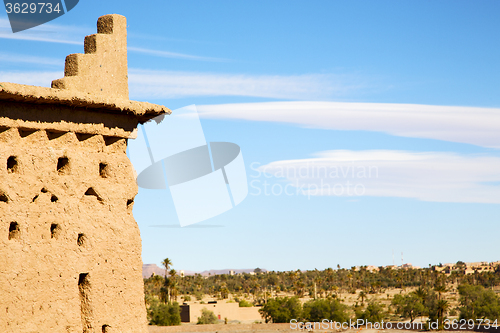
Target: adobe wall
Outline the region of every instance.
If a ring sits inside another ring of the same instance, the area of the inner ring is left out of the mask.
[[[143,286],[140,231],[132,215],[134,198],[138,191],[132,165],[126,155],[127,139],[134,137],[137,124],[169,110],[162,106],[128,101],[128,93],[123,84],[104,86],[108,96],[98,96],[95,83],[89,91],[85,82],[100,83],[92,74],[92,68],[87,68],[82,72],[85,78],[71,80],[59,79],[59,89],[24,86],[0,82],[0,332],[30,333],[34,332],[95,333],[100,332],[147,333],[147,325]],[[119,44],[126,49],[125,18],[118,15],[108,15],[100,19],[102,29],[113,38],[113,27],[121,27],[118,37],[122,38]],[[121,62],[117,71],[109,70],[113,63],[106,62],[105,68],[113,75],[126,73],[126,55],[120,54],[118,58],[125,59],[125,68]],[[107,60],[117,58],[112,55],[117,50],[103,48]],[[98,58],[93,58],[85,63],[102,63]]]
[[[127,139],[119,138],[108,146],[101,135],[85,136],[72,132],[58,133],[58,137],[49,138],[45,130],[19,132],[18,128],[5,129],[0,135],[0,192],[4,197],[0,204],[2,231],[0,235],[0,305],[0,332],[82,332],[82,295],[89,298],[87,324],[95,329],[88,332],[101,332],[103,325],[109,325],[113,332],[145,332],[146,323],[141,268],[141,241],[138,227],[132,215],[133,199],[137,192],[131,164],[125,153]],[[82,274],[87,274],[87,292],[78,287]]]
[[[239,303],[233,303],[220,302],[213,304],[204,304],[194,303],[187,305],[182,305],[182,307],[189,307],[189,322],[193,323],[197,322],[198,317],[201,317],[202,309],[206,308],[207,310],[211,311],[218,317],[223,321],[226,317],[229,321],[233,320],[244,321],[261,321],[262,318],[258,310],[261,308],[257,307],[239,307]]]

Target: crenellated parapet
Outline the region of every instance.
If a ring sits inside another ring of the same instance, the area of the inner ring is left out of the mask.
[[[101,95],[127,99],[129,98],[128,87],[127,64],[127,44],[126,17],[115,14],[110,14],[99,18],[97,24],[97,34],[86,36],[84,42],[84,54],[71,54],[66,57],[65,66],[65,77],[52,82],[52,88],[74,90],[95,95]]]

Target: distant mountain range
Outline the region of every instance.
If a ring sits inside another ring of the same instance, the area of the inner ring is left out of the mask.
[[[210,270],[206,270],[201,272],[186,270],[184,270],[184,275],[188,276],[189,275],[201,274],[202,276],[215,275],[228,274],[231,270],[237,273],[249,273],[254,271],[253,267],[252,269],[230,269]],[[157,275],[165,276],[165,270],[159,267],[155,264],[143,264],[143,270],[142,270],[144,278],[148,278],[154,273]],[[262,269],[261,268],[262,272],[267,272],[267,269]],[[177,273],[181,271],[176,269]]]

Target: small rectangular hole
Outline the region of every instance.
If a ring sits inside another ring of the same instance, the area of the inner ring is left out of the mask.
[[[17,157],[15,156],[10,156],[7,160],[7,169],[9,173],[14,173],[18,171],[18,164]]]
[[[90,280],[89,273],[80,273],[78,280],[78,287],[81,301],[80,306],[81,318],[83,326],[83,333],[95,332],[94,328],[92,323],[94,319],[92,304],[91,299],[91,285]]]
[[[133,209],[134,199],[128,199],[127,202],[127,208],[128,210],[132,210]]]
[[[78,283],[79,287],[88,286],[88,281],[87,276],[88,278],[88,273],[81,273],[80,275],[79,273],[79,278]]]
[[[57,166],[57,170],[59,174],[68,174],[69,172],[69,159],[66,157],[61,157],[59,158],[58,159]]]
[[[9,200],[8,196],[4,193],[0,193],[0,202],[5,202],[6,204]]]
[[[77,241],[77,245],[80,246],[84,246],[86,243],[86,238],[85,234],[81,233],[79,233],[78,236]]]
[[[51,229],[50,227],[51,233],[51,238],[57,239],[59,236],[61,229],[59,225],[54,223],[52,224],[51,225]]]
[[[108,165],[105,163],[100,163],[99,166],[99,173],[102,178],[107,178],[108,174]]]
[[[16,222],[11,222],[9,228],[9,236],[8,238],[9,240],[14,239],[19,239],[20,237],[20,228],[18,223]]]

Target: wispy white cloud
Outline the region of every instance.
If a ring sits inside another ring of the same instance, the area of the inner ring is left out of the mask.
[[[37,86],[50,87],[53,80],[61,78],[65,75],[62,69],[61,71],[39,72],[4,72],[0,71],[0,82],[10,82],[22,84],[33,85]]]
[[[44,42],[79,45],[83,46],[84,36],[96,33],[95,28],[84,27],[66,26],[46,23],[46,24],[16,33],[12,33],[9,21],[0,17],[0,38],[7,39]],[[128,46],[128,51],[151,55],[159,57],[183,59],[197,61],[214,61],[212,62],[229,61],[226,59],[200,56],[152,49]]]
[[[143,41],[146,40],[150,40],[160,42],[172,42],[190,44],[201,44],[220,45],[224,43],[212,41],[200,39],[199,40],[193,39],[179,38],[175,38],[170,36],[160,35],[156,35],[149,33],[141,33],[136,30],[129,30],[127,33],[129,40],[135,39]]]
[[[318,153],[314,158],[295,160],[276,161],[258,168],[259,171],[285,179],[289,185],[300,193],[311,196],[324,195],[355,197],[359,195],[379,197],[395,197],[412,198],[424,201],[468,203],[500,203],[500,158],[481,155],[467,156],[449,153],[394,151],[386,150],[356,151],[335,150]],[[251,187],[256,189],[263,186],[257,178]]]
[[[361,85],[353,83],[347,83],[344,77],[326,74],[282,75],[254,75],[186,72],[164,71],[151,71],[136,69],[130,69],[129,74],[130,91],[133,95],[144,99],[157,98],[177,98],[193,96],[243,96],[288,99],[307,99],[328,98],[338,95],[342,95],[354,89],[360,89]]]
[[[70,26],[65,26],[48,23],[23,31],[15,33],[12,33],[8,19],[0,18],[0,38],[7,39],[44,42],[80,45],[83,45],[83,37],[88,34],[89,28]]]
[[[47,65],[60,66],[64,66],[64,59],[59,59],[44,57],[34,56],[22,55],[24,54],[6,53],[0,52],[0,62],[23,63],[27,63],[39,65]]]
[[[13,34],[4,33],[0,32],[0,38],[7,39],[20,40],[33,41],[44,42],[57,43],[68,44],[79,45],[83,45],[83,41],[80,42],[66,39],[64,38],[58,38],[57,36],[51,37],[46,35],[30,34],[23,35],[19,35],[19,33]]]
[[[294,124],[305,127],[338,130],[359,130],[384,132],[392,135],[408,137],[436,139],[477,145],[487,147],[500,148],[500,109],[496,108],[421,105],[413,104],[355,103],[325,102],[268,102],[262,103],[228,104],[214,105],[198,105],[197,108],[202,117],[221,119],[241,119],[255,121],[262,121]]]
[[[128,51],[146,54],[160,57],[171,58],[185,59],[190,60],[202,61],[206,61],[219,62],[228,61],[227,59],[207,57],[192,55],[182,53],[178,53],[166,51],[155,50],[144,48],[134,47],[128,46]]]

